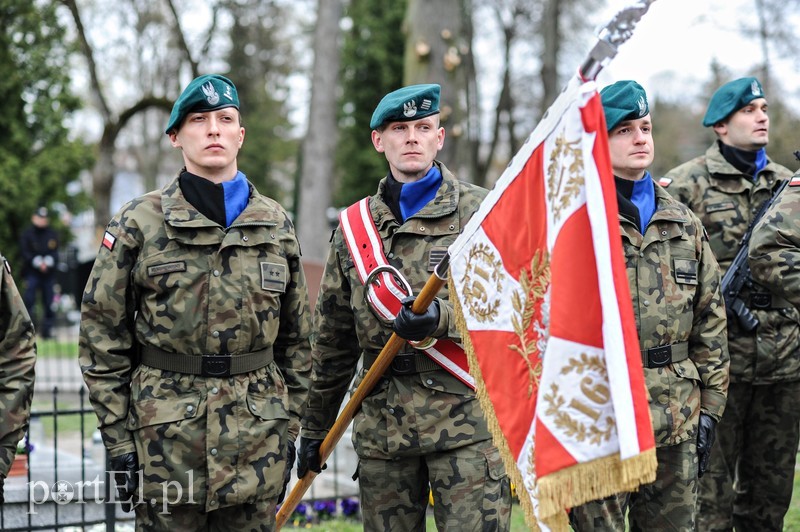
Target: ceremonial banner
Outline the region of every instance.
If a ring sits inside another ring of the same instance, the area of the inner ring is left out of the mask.
[[[655,481],[655,448],[635,322],[623,255],[605,120],[595,82],[574,77],[507,168],[457,241],[449,248],[451,297],[477,391],[492,431],[531,527],[567,529],[566,511],[574,506]]]

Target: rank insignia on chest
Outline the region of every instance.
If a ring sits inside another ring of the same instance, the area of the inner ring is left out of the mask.
[[[427,271],[432,273],[435,269],[435,268],[439,263],[443,259],[447,252],[448,247],[432,247],[429,253]]]
[[[269,291],[284,293],[287,281],[287,270],[285,265],[276,263],[263,262],[260,263],[261,271],[261,281],[262,289]]]
[[[674,258],[673,263],[674,273],[675,279],[678,283],[694,285],[698,285],[698,261],[693,259],[682,259]]]

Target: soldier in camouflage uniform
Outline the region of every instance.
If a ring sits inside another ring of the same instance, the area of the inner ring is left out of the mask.
[[[601,95],[609,133],[609,147],[616,184],[621,232],[640,344],[656,445],[658,465],[655,482],[641,487],[637,492],[620,494],[574,508],[569,514],[574,530],[657,531],[685,531],[693,529],[697,494],[697,477],[705,470],[714,436],[714,425],[721,417],[725,407],[728,376],[725,309],[720,292],[720,276],[703,227],[698,218],[655,183],[647,170],[654,158],[652,127],[645,91],[637,82],[625,80],[604,88]]]
[[[751,530],[781,530],[783,517],[791,499],[793,474],[800,430],[800,412],[796,401],[800,393],[800,315],[795,307],[781,296],[756,283],[743,289],[740,297],[760,323],[749,333],[734,314],[728,319],[728,341],[731,360],[729,393],[726,413],[719,426],[709,474],[701,480],[697,526],[700,531]],[[757,78],[747,77],[729,82],[718,89],[710,100],[702,125],[713,128],[718,138],[706,153],[670,171],[662,180],[668,191],[691,209],[700,218],[709,234],[711,248],[724,273],[739,251],[742,238],[762,204],[770,198],[781,182],[791,176],[791,171],[769,159],[766,154],[769,123],[766,100]]]
[[[413,531],[425,529],[425,512],[432,491],[434,516],[439,531],[508,530],[511,507],[510,484],[474,391],[408,343],[364,402],[354,420],[353,441],[359,460],[357,472],[365,531]],[[369,216],[375,224],[387,261],[400,271],[416,294],[422,289],[446,248],[454,241],[487,193],[485,189],[461,182],[441,163],[433,159],[444,143],[444,128],[439,126],[439,85],[416,85],[397,90],[382,98],[371,120],[373,146],[386,157],[391,172],[380,182],[377,194],[369,198]],[[429,337],[460,340],[446,288],[442,290],[423,316],[409,310],[414,298],[407,298],[393,323],[379,320],[365,301],[365,288],[358,276],[340,224],[334,232],[315,314],[314,371],[298,457],[298,476],[302,477],[308,469],[319,472],[319,446],[336,417],[360,358],[364,364],[355,381],[357,386],[394,331],[402,338],[417,342]]]
[[[29,422],[31,401],[33,393],[36,354],[35,347],[34,327],[22,298],[11,275],[11,269],[6,259],[0,254],[0,444],[0,504],[3,504],[3,484],[14,460],[18,442],[23,438]]]
[[[747,465],[750,476],[758,484],[742,487],[749,493],[750,499],[737,503],[734,524],[738,530],[783,530],[783,519],[791,501],[797,440],[791,438],[798,426],[797,416],[800,394],[794,382],[770,386],[771,390],[778,387],[773,397],[762,396],[757,410],[749,416],[759,415],[757,420],[748,418],[748,432],[744,438],[755,438],[762,451]],[[796,310],[800,307],[800,267],[800,215],[800,174],[795,174],[787,187],[755,226],[749,248],[749,262],[753,277],[760,285],[769,289],[773,297],[780,297],[790,302]],[[800,353],[796,352],[774,353],[784,373],[796,375],[800,370]],[[750,431],[750,424],[767,422],[773,425],[773,430],[757,432]],[[745,472],[739,469],[740,480]],[[772,501],[770,505],[764,504],[767,500]],[[761,502],[758,507],[753,502]]]
[[[110,221],[83,296],[80,335],[80,362],[120,492],[120,498],[135,504],[137,528],[149,530],[270,530],[274,527],[276,506],[285,491],[295,454],[294,445],[307,395],[311,369],[309,338],[311,322],[307,288],[294,228],[282,206],[259,193],[237,168],[236,157],[244,139],[235,85],[220,75],[203,75],[191,82],[175,103],[166,131],[173,146],[182,150],[185,167],[167,186],[128,202]]]

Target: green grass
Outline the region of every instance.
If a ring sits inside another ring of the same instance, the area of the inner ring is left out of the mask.
[[[75,360],[77,364],[78,357],[78,342],[74,340],[65,341],[61,341],[57,339],[37,339],[37,358],[62,358]]]

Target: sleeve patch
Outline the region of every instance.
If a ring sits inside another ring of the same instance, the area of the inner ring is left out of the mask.
[[[113,250],[113,249],[116,239],[110,232],[106,231],[103,238],[102,242],[102,246],[107,248],[109,250]]]
[[[667,187],[673,182],[673,178],[664,177],[662,177],[658,179],[658,184],[662,187],[666,188]]]

